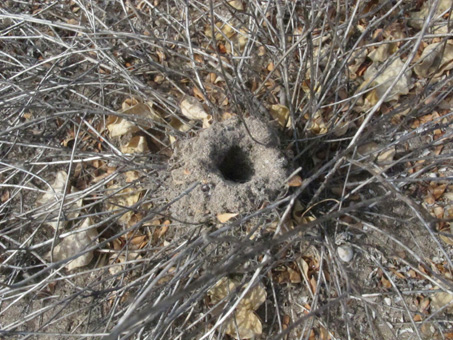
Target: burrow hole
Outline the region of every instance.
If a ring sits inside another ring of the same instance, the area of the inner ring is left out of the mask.
[[[223,158],[218,165],[218,169],[223,176],[225,180],[231,181],[237,183],[243,183],[247,182],[251,179],[254,174],[253,164],[252,163],[246,152],[245,152],[238,146],[232,146],[226,153]]]

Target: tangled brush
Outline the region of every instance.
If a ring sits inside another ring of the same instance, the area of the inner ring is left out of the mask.
[[[452,263],[453,227],[452,96],[453,42],[451,38],[451,0],[236,1],[127,0],[40,0],[29,2],[6,0],[0,6],[0,249],[0,336],[21,339],[370,339],[453,339],[453,292]]]

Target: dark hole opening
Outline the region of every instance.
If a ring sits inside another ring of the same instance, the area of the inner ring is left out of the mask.
[[[247,154],[238,146],[232,146],[227,152],[221,161],[218,165],[219,170],[225,179],[233,182],[240,183],[244,183],[249,181],[253,175],[254,171],[252,163]]]

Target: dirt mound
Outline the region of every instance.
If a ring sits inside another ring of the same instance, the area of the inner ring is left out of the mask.
[[[187,221],[198,222],[222,213],[245,213],[257,208],[266,201],[271,201],[282,186],[288,175],[288,162],[278,149],[278,138],[268,125],[255,118],[247,118],[243,121],[235,117],[223,122],[215,124],[211,127],[203,131],[197,136],[184,141],[173,157],[172,162],[175,168],[172,172],[172,182],[170,186],[174,196],[178,196],[193,183],[199,184],[175,203],[172,207],[172,211],[176,217]]]

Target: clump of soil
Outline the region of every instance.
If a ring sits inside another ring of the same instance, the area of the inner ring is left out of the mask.
[[[267,125],[255,118],[245,118],[242,122],[240,118],[235,117],[225,121],[214,124],[195,137],[182,142],[172,158],[172,163],[174,167],[170,186],[175,198],[195,183],[200,183],[193,190],[179,199],[173,204],[171,209],[174,216],[186,221],[201,222],[222,213],[245,213],[258,208],[263,202],[272,200],[281,189],[288,174],[288,163],[286,159],[278,149],[279,141],[274,131]]]

